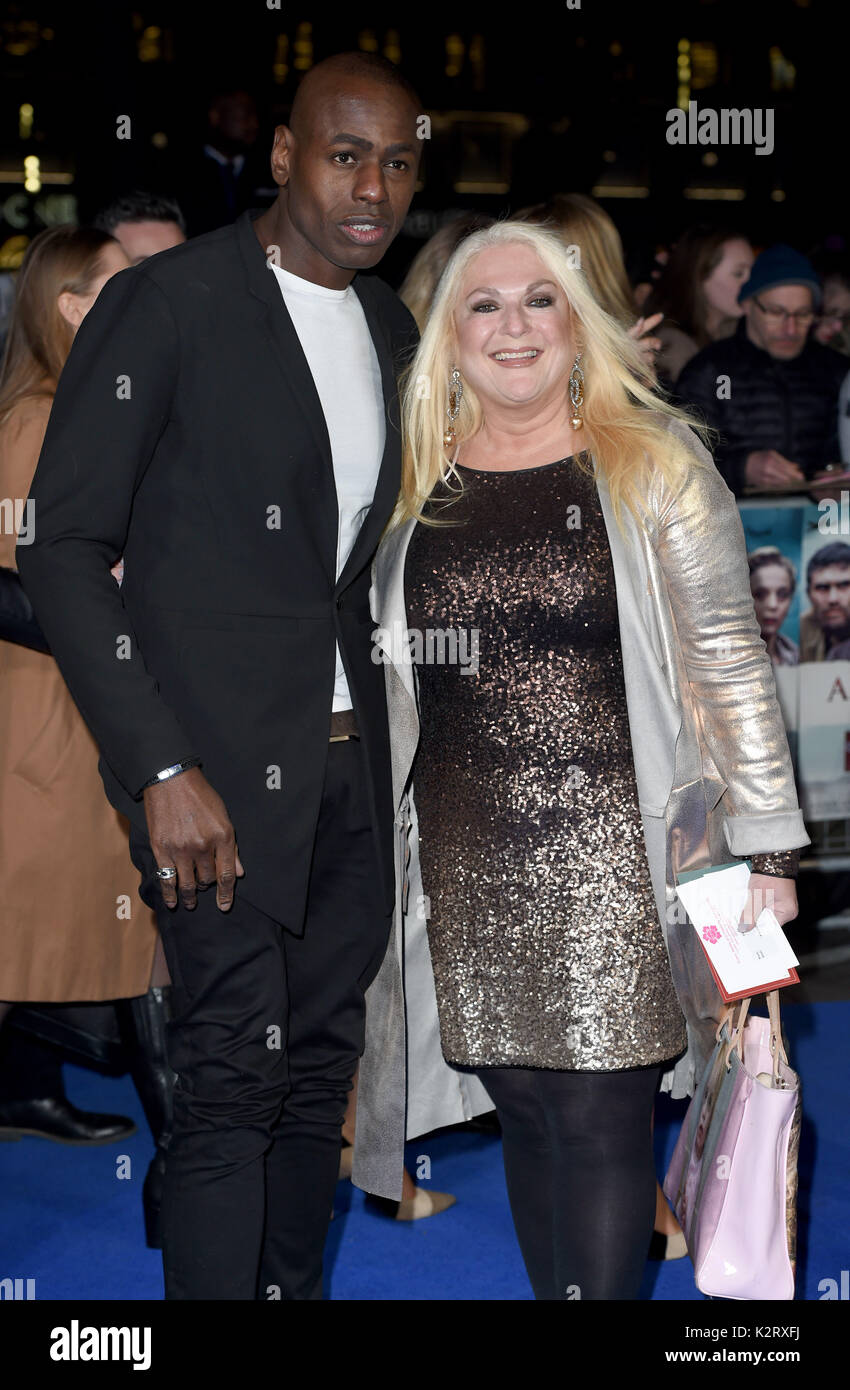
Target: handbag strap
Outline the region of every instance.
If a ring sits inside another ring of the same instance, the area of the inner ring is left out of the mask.
[[[725,1012],[717,1028],[716,1037],[718,1042],[722,1041],[721,1032],[725,1023],[727,1027],[727,1039],[725,1055],[725,1064],[728,1072],[731,1064],[730,1058],[733,1048],[738,1054],[739,1059],[743,1065],[744,1028],[752,996],[748,996],[743,999],[732,1003]],[[737,1021],[733,1024],[736,1002],[739,1004]]]
[[[748,1013],[753,996],[748,996],[740,1001],[737,1019],[733,1023],[736,1005],[734,1002],[726,1009],[721,1019],[716,1032],[717,1041],[722,1043],[721,1033],[725,1024],[727,1028],[727,1036],[725,1052],[725,1061],[727,1072],[731,1066],[731,1050],[736,1051],[743,1065],[744,1031]],[[770,1026],[769,1047],[772,1059],[773,1087],[780,1090],[784,1084],[780,1078],[779,1065],[781,1060],[786,1066],[790,1066],[782,1038],[781,1027],[781,1020],[778,989],[766,992]]]
[[[779,1063],[781,1058],[785,1065],[790,1066],[782,1038],[779,998],[779,990],[766,992],[770,1023],[770,1039],[769,1043],[773,1064],[773,1077],[774,1087],[780,1087]]]
[[[741,1004],[749,1005],[749,998],[745,1000],[736,1000],[727,1005],[720,1019],[716,1029],[715,1037],[718,1042],[722,1041],[721,1034],[725,1024],[727,1027],[727,1034],[730,1039],[737,1030],[737,1026],[733,1026],[733,1019],[736,1009]],[[746,1015],[746,1008],[744,1011],[744,1018]]]
[[[740,1006],[733,1045],[738,1054],[739,1060],[743,1066],[744,1060],[744,1032],[748,1012],[752,997],[748,996],[740,1002]]]
[[[721,1035],[724,1025],[726,1025],[728,1036],[731,1036],[732,1032],[731,1020],[734,1013],[735,1004],[731,1004],[725,1009],[720,1019],[716,1030],[715,1037],[719,1044],[722,1040]]]

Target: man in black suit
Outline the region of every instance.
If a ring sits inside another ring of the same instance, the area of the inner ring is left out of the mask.
[[[243,211],[261,206],[267,208],[274,195],[266,159],[258,138],[260,123],[256,103],[250,93],[237,89],[215,93],[207,112],[207,139],[202,148],[179,152],[176,168],[171,177],[175,193],[179,190],[190,236],[201,234],[232,222]]]
[[[157,256],[111,280],[81,327],[62,376],[33,486],[35,541],[16,552],[22,578],[64,676],[99,745],[106,793],[132,823],[131,846],[144,900],[156,906],[174,988],[169,1060],[178,1076],[162,1215],[166,1298],[322,1298],[322,1255],[338,1170],[341,1121],[364,1036],[364,997],[386,950],[394,890],[391,778],[382,665],[372,660],[369,564],[400,487],[395,371],[416,340],[413,319],[385,283],[356,273],[375,265],[403,223],[413,192],[421,149],[417,134],[418,97],[395,68],[380,58],[348,53],[324,61],[302,79],[288,127],[277,128],[271,162],[280,195],[272,208]],[[121,588],[109,570],[124,555]]]

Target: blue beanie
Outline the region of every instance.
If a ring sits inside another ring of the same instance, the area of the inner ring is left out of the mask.
[[[811,289],[815,308],[819,307],[821,299],[821,285],[817,274],[809,259],[788,245],[777,244],[761,252],[755,260],[748,281],[740,288],[737,302],[742,303],[748,298],[767,290],[786,285],[805,285]]]

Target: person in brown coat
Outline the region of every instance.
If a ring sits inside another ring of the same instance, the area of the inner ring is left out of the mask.
[[[4,885],[0,932],[0,1023],[15,1003],[130,1000],[131,1008],[123,1011],[137,1086],[156,1137],[163,1124],[170,1074],[156,1068],[157,1036],[164,1033],[165,969],[153,912],[138,899],[128,845],[128,823],[106,799],[98,770],[98,749],[50,653],[0,638],[0,880]],[[34,238],[22,263],[0,385],[0,565],[14,570],[16,542],[31,536],[37,523],[27,499],[50,415],[55,385],[77,328],[106,281],[129,263],[119,243],[106,232],[62,225]],[[80,1112],[64,1098],[59,1054],[5,1031],[0,1078],[0,1137],[17,1138],[26,1132],[68,1143],[105,1143],[132,1133],[136,1126],[124,1117]],[[121,565],[112,570],[119,583]]]

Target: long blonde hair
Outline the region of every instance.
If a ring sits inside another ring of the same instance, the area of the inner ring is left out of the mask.
[[[472,212],[455,216],[436,231],[415,256],[398,291],[399,296],[413,316],[421,334],[428,318],[436,289],[448,261],[459,244],[470,234],[492,224],[494,219],[484,214]]]
[[[677,420],[700,429],[689,413],[670,404],[649,382],[641,353],[622,325],[596,303],[584,274],[573,266],[570,256],[558,233],[532,224],[503,221],[467,237],[454,253],[443,274],[416,355],[405,372],[402,385],[402,490],[387,530],[413,518],[431,524],[441,524],[422,513],[426,501],[438,483],[452,476],[462,491],[461,479],[447,458],[443,444],[450,373],[455,364],[457,347],[454,313],[464,275],[471,261],[484,250],[501,245],[518,244],[533,249],[567,299],[583,354],[582,367],[585,376],[584,427],[601,473],[607,483],[617,524],[623,532],[622,510],[625,505],[640,521],[641,499],[653,464],[674,488],[699,459],[668,427],[668,421]],[[459,415],[453,425],[458,445],[473,438],[483,425],[483,410],[471,386],[465,382]],[[590,465],[578,462],[590,474]]]
[[[73,330],[59,311],[58,298],[65,291],[87,294],[100,271],[101,256],[105,248],[117,243],[109,233],[87,227],[62,225],[40,232],[31,242],[23,258],[16,280],[15,299],[0,376],[0,422],[21,402],[34,397],[51,398],[73,341]]]
[[[627,274],[621,238],[614,222],[598,202],[584,194],[557,194],[550,201],[525,208],[515,215],[515,220],[551,227],[560,234],[566,245],[578,247],[581,267],[595,296],[603,308],[626,328],[632,327],[637,315]]]

